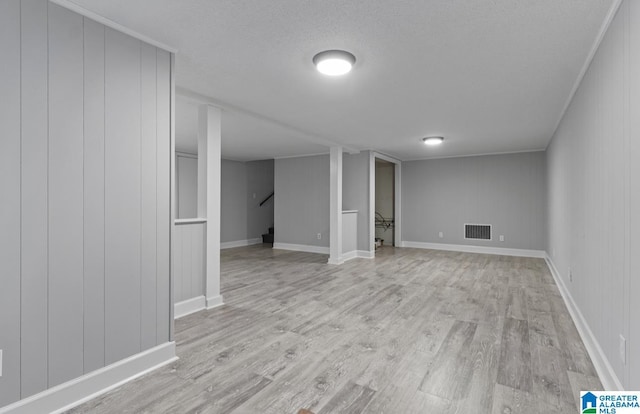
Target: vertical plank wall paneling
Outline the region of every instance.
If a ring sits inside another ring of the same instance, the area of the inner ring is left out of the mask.
[[[204,287],[205,283],[204,250],[205,239],[204,236],[205,223],[191,223],[175,225],[172,242],[173,246],[173,263],[172,263],[174,279],[174,297],[175,303],[177,303],[201,296],[205,295]]]
[[[106,362],[111,363],[139,352],[141,346],[140,319],[140,283],[141,188],[140,169],[141,150],[140,135],[141,126],[140,81],[140,42],[111,29],[106,29],[105,40],[105,197],[105,251],[106,265],[105,269],[106,343]]]
[[[157,223],[156,212],[156,168],[156,156],[157,150],[156,139],[157,135],[156,88],[157,83],[156,72],[157,63],[156,48],[145,44],[141,44],[141,166],[141,237],[140,241],[141,259],[141,349],[148,349],[156,344],[157,329],[156,322],[156,272],[157,264],[156,227]]]
[[[31,395],[46,389],[48,381],[47,358],[47,351],[48,261],[47,207],[48,203],[48,140],[47,119],[48,115],[47,100],[48,87],[47,64],[48,56],[47,49],[48,35],[47,30],[48,4],[38,0],[23,0],[21,18],[22,53],[21,58],[22,76],[21,89],[22,120],[21,143],[22,188],[21,249],[22,286],[21,293],[21,332],[22,348],[20,365],[22,378],[21,385],[21,395]]]
[[[171,54],[116,31],[45,0],[0,0],[0,148],[0,190],[4,198],[0,206],[0,347],[3,351],[3,374],[0,378],[0,408],[95,370],[168,341],[170,326],[169,256],[170,208]]]
[[[192,242],[192,233],[189,229],[193,226],[188,225],[186,226],[182,226],[182,230],[184,231],[182,239],[182,253],[184,256],[182,262],[182,273],[184,277],[181,278],[183,299],[191,297],[192,287],[192,257],[192,253],[195,248]],[[174,284],[178,284],[178,279],[174,279]]]
[[[640,180],[640,163],[636,162],[640,159],[640,105],[640,77],[636,75],[640,72],[640,4],[636,2],[628,2],[629,14],[629,21],[634,23],[629,25],[629,41],[627,45],[630,65],[626,75],[629,82],[629,108],[628,117],[629,121],[628,138],[629,145],[627,157],[629,182],[629,204],[627,213],[629,217],[629,225],[627,229],[628,252],[640,252],[640,238],[634,236],[640,233]],[[629,254],[628,273],[637,277],[629,277],[629,289],[627,293],[629,304],[629,315],[640,315],[640,303],[637,299],[640,294],[640,280],[637,276],[640,272],[640,254]],[[636,352],[629,357],[629,378],[628,383],[631,388],[640,389],[640,356]],[[630,317],[627,321],[629,332],[629,349],[637,349],[640,342],[640,330],[638,326],[636,317]]]
[[[630,64],[638,52],[628,46],[634,39],[629,37],[640,25],[640,14],[629,14],[634,1],[624,1],[610,25],[549,146],[547,153],[548,175],[548,231],[547,250],[571,296],[587,323],[615,377],[627,390],[640,387],[640,376],[630,375],[630,369],[638,355],[637,341],[629,340],[640,336],[634,313],[629,311],[629,287],[638,271],[629,260],[637,255],[637,251],[630,247],[628,233],[637,211],[630,202],[633,196],[628,183],[635,177],[630,172],[637,164],[637,158],[630,158],[629,145],[636,141],[637,135],[629,134],[630,122],[638,118],[638,113],[629,112],[629,103],[637,99],[638,90],[631,87],[630,80],[638,77]],[[627,353],[629,360],[625,361],[620,349],[620,335],[627,337]],[[608,375],[607,382],[616,381]]]
[[[105,365],[105,337],[104,328],[105,294],[104,290],[105,278],[104,270],[105,264],[105,221],[104,217],[105,193],[104,183],[105,171],[104,92],[104,53],[105,27],[85,17],[84,22],[84,45],[85,55],[84,78],[84,231],[84,269],[85,273],[84,288],[84,339],[85,343],[84,364],[84,372],[88,373]]]
[[[170,293],[170,228],[171,224],[170,191],[171,175],[170,171],[171,155],[170,141],[171,109],[170,97],[172,92],[169,80],[171,76],[171,54],[157,48],[157,100],[156,104],[157,114],[157,163],[156,167],[157,203],[157,286],[157,345],[166,342],[170,339],[170,326],[171,322],[170,311],[171,302]]]
[[[1,128],[0,151],[0,189],[3,199],[0,203],[0,275],[2,275],[2,287],[0,291],[0,349],[3,349],[3,374],[0,378],[0,406],[20,398],[20,335],[21,265],[20,258],[21,176],[20,155],[21,145],[20,64],[21,60],[20,43],[20,2],[15,1],[0,1],[0,50],[2,54],[0,61],[0,124]]]
[[[192,256],[193,265],[192,270],[192,292],[203,292],[201,293],[206,296],[205,285],[206,276],[205,271],[206,267],[205,262],[205,247],[206,243],[205,236],[205,228],[206,224],[202,223],[195,227],[192,242],[193,249]]]
[[[175,225],[171,240],[172,246],[172,264],[171,262],[173,278],[173,299],[175,303],[182,301],[183,296],[182,289],[182,262],[184,254],[183,253],[183,226]]]
[[[80,15],[50,3],[49,8],[49,232],[49,292],[48,311],[49,329],[48,342],[49,386],[53,386],[84,374],[83,363],[83,64],[83,19]]]

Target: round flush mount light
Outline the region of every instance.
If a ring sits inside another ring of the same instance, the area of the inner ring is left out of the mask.
[[[444,140],[444,138],[440,136],[435,136],[431,137],[426,137],[422,139],[425,145],[432,146],[436,146],[441,144]]]
[[[328,50],[316,54],[313,58],[313,62],[319,72],[329,76],[339,76],[350,72],[356,60],[355,56],[347,51],[339,50]]]

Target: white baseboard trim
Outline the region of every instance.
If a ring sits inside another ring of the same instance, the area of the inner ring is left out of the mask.
[[[217,295],[219,296],[209,297],[206,300],[206,309],[208,310],[216,308],[221,306],[224,304],[222,295]]]
[[[174,319],[178,319],[206,308],[206,303],[205,297],[204,295],[196,297],[183,301],[174,304]]]
[[[428,249],[460,252],[475,253],[499,255],[523,257],[542,258],[546,257],[545,251],[541,250],[535,250],[519,249],[466,245],[448,244],[405,241],[401,241],[401,247]]]
[[[375,258],[375,251],[358,250],[357,252],[357,256],[358,258],[373,259]]]
[[[571,295],[551,258],[546,253],[545,260],[550,271],[556,283],[582,340],[583,341],[602,384],[605,389],[611,391],[622,391],[624,388],[591,330],[588,324]]]
[[[375,258],[375,254],[376,253],[367,251],[361,250],[356,250],[348,252],[342,254],[341,259],[342,263],[356,258],[360,258],[371,259]]]
[[[226,249],[245,246],[253,245],[262,243],[262,239],[260,238],[253,238],[255,239],[250,239],[233,241],[220,243],[220,249]]]
[[[294,244],[274,242],[273,248],[278,249],[304,252],[324,254],[329,254],[329,247],[318,246],[306,245]]]
[[[355,250],[349,252],[343,253],[339,259],[334,259],[330,257],[328,260],[328,264],[338,265],[342,264],[347,261],[357,258],[374,259],[376,253],[362,250]]]
[[[173,362],[178,359],[175,353],[175,342],[168,342],[159,346],[150,349],[52,388],[7,406],[0,408],[0,414],[21,414],[44,413],[59,414],[120,386],[160,367]]]
[[[353,250],[353,251],[343,253],[341,256],[342,261],[345,262],[354,259],[358,257],[357,250]]]

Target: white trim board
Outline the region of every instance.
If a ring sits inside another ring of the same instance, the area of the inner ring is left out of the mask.
[[[294,244],[274,242],[273,249],[277,249],[294,251],[298,251],[312,253],[324,254],[329,255],[329,247],[308,245]]]
[[[577,77],[555,124],[551,138],[547,144],[547,149],[551,142],[567,112],[571,103],[581,84],[602,42],[622,3],[622,0],[614,0],[603,23],[602,24],[589,52]]]
[[[206,309],[206,300],[204,295],[196,297],[179,302],[174,304],[174,319],[178,319],[196,312]]]
[[[343,263],[350,260],[358,258],[370,259],[374,259],[375,257],[375,253],[364,250],[354,250],[352,251],[343,253],[341,256],[340,261]],[[332,264],[342,264],[340,263],[329,263]]]
[[[610,391],[619,390],[625,390],[612,367],[582,314],[579,308],[572,297],[549,255],[545,253],[545,260],[550,271],[557,285],[573,321],[592,361],[601,382],[605,389]]]
[[[357,251],[355,250],[347,252],[343,252],[340,258],[342,262],[344,262],[357,258]]]
[[[371,259],[375,259],[375,251],[357,250],[357,256],[358,258]]]
[[[394,246],[401,246],[402,234],[402,161],[396,158],[371,150],[369,160],[369,247],[370,251],[375,251],[375,204],[376,188],[375,183],[376,171],[375,162],[376,158],[389,162],[394,164],[394,219],[395,223],[393,229]]]
[[[206,298],[206,310],[210,310],[221,306],[224,305],[222,294],[217,296],[211,297]]]
[[[44,391],[0,409],[0,414],[21,414],[44,413],[59,414],[94,398],[165,365],[177,360],[175,352],[175,342],[168,342],[77,378]]]
[[[389,155],[373,150],[372,151],[372,155],[373,153],[374,158],[378,158],[391,163],[396,164],[401,164],[402,161],[398,158]]]
[[[226,249],[245,246],[253,245],[262,243],[262,239],[260,238],[254,238],[252,239],[240,240],[220,243],[220,249]]]
[[[175,219],[174,222],[175,225],[199,224],[206,223],[208,219],[204,218],[187,218],[183,219]]]
[[[48,0],[52,3],[72,11],[97,22],[105,26],[144,42],[174,54],[178,52],[177,48],[164,44],[139,33],[85,8],[69,0]]]
[[[411,158],[403,160],[403,162],[422,161],[456,158],[480,157],[502,155],[521,154],[526,153],[545,152],[547,148],[541,148],[539,149],[532,149],[513,151],[494,152],[486,153],[463,154],[453,155],[434,156],[415,158]]]
[[[328,152],[322,152],[318,153],[313,153],[307,154],[295,155],[277,156],[273,158],[274,160],[287,159],[293,158],[312,157],[326,155],[327,155],[331,154]]]
[[[198,159],[198,155],[196,154],[189,153],[185,152],[177,151],[175,153],[176,157],[181,157],[185,158]]]
[[[364,250],[354,250],[354,251],[343,253],[342,257],[343,261],[346,261],[357,258],[372,259],[376,258],[375,257],[375,252],[372,252]]]
[[[545,251],[541,250],[518,249],[468,245],[447,244],[405,241],[401,241],[401,247],[428,249],[461,252],[487,254],[522,257],[543,258],[547,257]]]

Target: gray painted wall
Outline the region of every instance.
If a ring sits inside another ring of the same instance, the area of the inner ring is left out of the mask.
[[[112,30],[44,0],[4,0],[0,2],[0,125],[3,133],[0,142],[0,238],[0,347],[4,352],[3,374],[0,378],[0,407],[70,380],[169,340],[170,118],[170,54]]]
[[[523,249],[544,250],[545,242],[546,180],[544,152],[453,158],[402,162],[402,232],[404,241],[472,245]],[[493,224],[493,241],[464,240],[463,223]],[[498,235],[505,235],[505,242],[499,242]],[[444,237],[439,239],[439,232],[444,232]]]
[[[560,275],[616,374],[626,389],[640,389],[640,326],[637,322],[640,311],[640,302],[636,299],[640,293],[640,243],[635,235],[640,231],[640,138],[640,81],[637,75],[640,71],[640,3],[633,1],[625,1],[607,32],[548,149],[548,233],[547,250]],[[628,364],[623,364],[619,351],[619,337],[622,333],[627,338]],[[570,267],[573,275],[573,282],[568,277]]]
[[[275,160],[275,205],[274,209],[275,231],[275,242],[313,246],[328,247],[330,222],[329,215],[329,173],[329,154],[316,156],[300,157]],[[317,239],[316,234],[321,232],[321,240]]]
[[[222,159],[221,169],[221,242],[225,242],[243,240],[247,239],[247,170],[245,162],[232,161]]]
[[[364,151],[357,154],[343,154],[343,210],[358,210],[358,217],[357,224],[358,228],[357,247],[358,250],[369,251],[369,243],[370,239],[369,232],[369,173],[370,151]]]
[[[274,189],[274,160],[267,160],[242,162],[227,160],[222,160],[221,219],[221,242],[228,242],[255,239],[268,232],[268,228],[273,226],[274,220],[273,198],[261,207],[259,205]]]
[[[197,218],[197,178],[198,162],[197,158],[193,157],[176,155],[176,186],[177,208],[176,217],[180,219],[189,218]]]
[[[262,206],[258,205],[274,190],[274,160],[263,160],[261,161],[252,161],[246,163],[247,173],[247,201],[247,239],[260,238],[262,234],[268,233],[268,228],[274,226],[274,199],[273,197]]]

